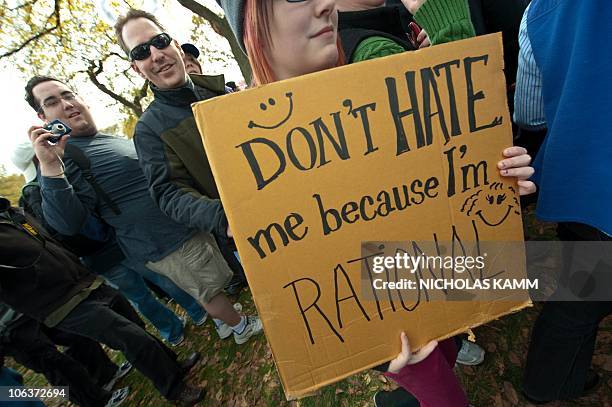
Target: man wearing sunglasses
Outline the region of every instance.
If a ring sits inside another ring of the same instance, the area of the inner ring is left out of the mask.
[[[184,63],[184,52],[177,41],[173,40],[153,15],[141,10],[130,10],[126,15],[119,18],[115,25],[117,40],[132,62],[132,67],[140,76],[149,81],[155,98],[139,120],[136,126],[134,140],[140,163],[148,180],[151,195],[164,213],[179,223],[213,235],[224,258],[234,272],[233,287],[244,284],[244,272],[234,253],[235,247],[228,234],[228,224],[220,201],[218,192],[191,109],[191,103],[227,93],[223,76],[188,75]],[[151,264],[152,269],[161,265]]]

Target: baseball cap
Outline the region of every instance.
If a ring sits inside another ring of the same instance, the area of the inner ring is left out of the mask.
[[[199,49],[194,45],[189,43],[185,43],[181,45],[181,47],[184,52],[193,56],[197,59],[199,57],[200,53]]]

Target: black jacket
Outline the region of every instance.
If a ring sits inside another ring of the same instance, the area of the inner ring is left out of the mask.
[[[49,234],[30,216],[15,208],[10,208],[7,200],[0,197],[0,300],[15,310],[42,322],[51,314],[95,281],[96,276],[83,267],[77,257],[51,238]]]
[[[147,179],[151,195],[161,210],[176,222],[202,231],[220,236],[226,236],[227,221],[219,198],[219,194],[193,114],[191,105],[196,102],[225,94],[224,76],[209,77],[201,75],[191,75],[191,81],[186,85],[178,89],[162,90],[151,85],[155,98],[140,118],[135,129],[134,142],[139,159],[139,163]]]

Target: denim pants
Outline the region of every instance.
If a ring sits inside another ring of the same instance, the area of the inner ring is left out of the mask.
[[[207,313],[205,309],[200,305],[198,301],[176,285],[172,280],[165,276],[147,268],[144,264],[140,265],[131,264],[132,268],[142,275],[147,280],[155,284],[166,292],[176,303],[182,307],[193,321],[196,322],[200,321]]]
[[[159,332],[160,336],[166,340],[171,341],[177,340],[183,333],[183,324],[176,314],[156,299],[143,280],[143,276],[124,261],[109,270],[102,275],[109,284],[123,293],[123,294],[132,304]],[[153,282],[159,285],[157,281]]]
[[[599,323],[612,312],[612,302],[600,301],[547,301],[544,306],[533,328],[524,376],[523,391],[532,398],[541,401],[547,401],[578,398],[582,394],[593,356]],[[582,224],[568,223],[559,223],[558,235],[561,241],[596,241],[609,240],[610,238],[593,228]],[[582,253],[568,253],[579,257]],[[608,266],[611,274],[612,267]]]

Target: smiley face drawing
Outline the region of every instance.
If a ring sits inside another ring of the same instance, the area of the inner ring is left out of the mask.
[[[492,227],[501,225],[513,211],[516,215],[521,215],[518,209],[520,206],[515,194],[517,193],[512,186],[507,186],[502,183],[494,182],[487,187],[480,188],[477,192],[469,196],[462,205],[461,212],[480,219],[485,224]],[[509,195],[505,192],[511,192]]]
[[[260,124],[255,123],[253,120],[249,121],[248,128],[258,128],[270,130],[275,129],[279,127],[288,121],[292,115],[294,106],[293,101],[293,96],[292,92],[287,92],[285,95],[289,101],[289,105],[288,112],[283,120],[277,123],[268,125]],[[259,105],[260,110],[265,111],[268,109],[268,105],[272,107],[276,105],[276,100],[273,98],[268,98],[267,103],[263,102]]]

